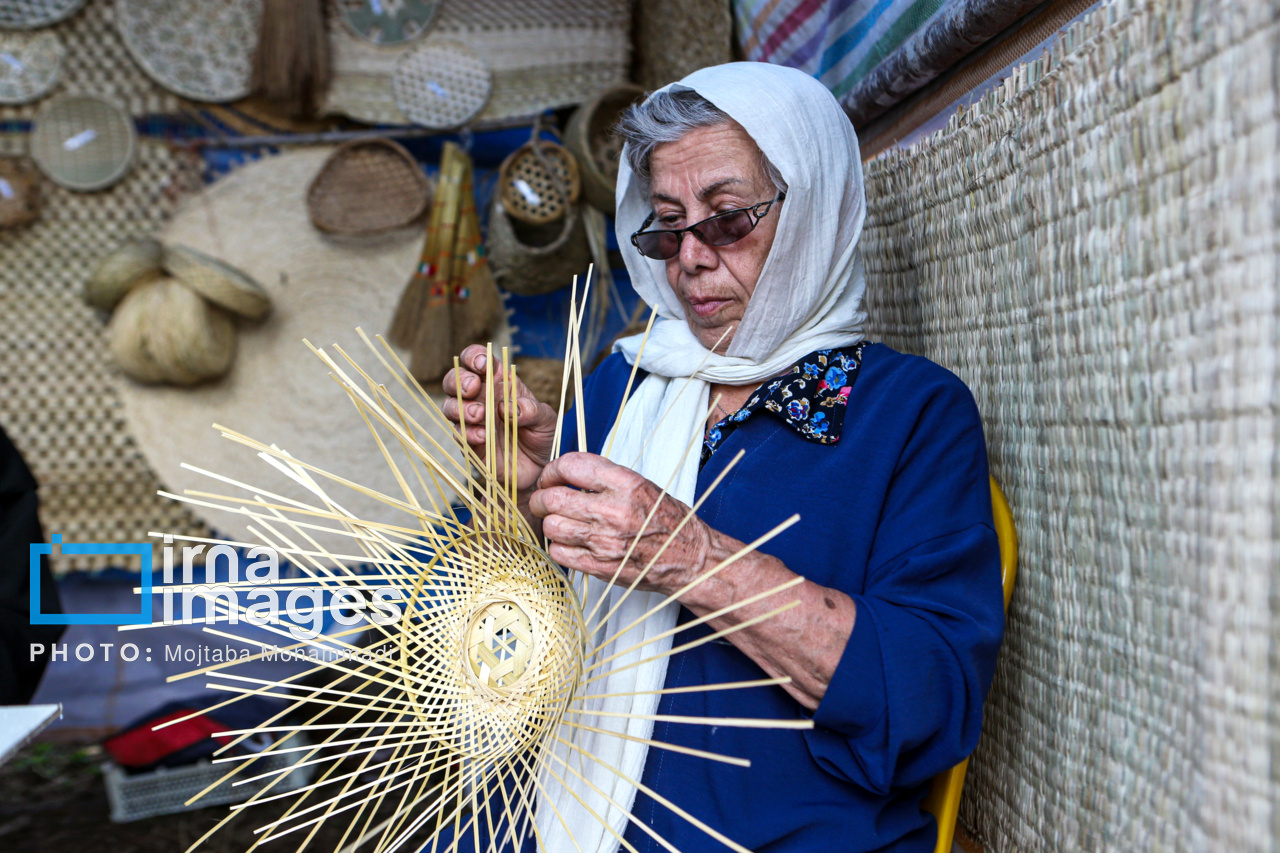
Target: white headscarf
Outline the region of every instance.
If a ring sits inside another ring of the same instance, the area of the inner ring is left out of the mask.
[[[771,378],[814,350],[851,345],[862,339],[864,279],[858,243],[866,213],[858,140],[847,117],[826,86],[799,70],[764,63],[742,62],[701,69],[663,91],[694,90],[740,124],[780,172],[788,187],[774,242],[727,355],[710,354],[688,327],[682,306],[666,279],[665,262],[641,257],[628,239],[653,209],[623,154],[617,188],[617,235],[635,291],[659,313],[639,365],[650,374],[635,391],[616,424],[610,459],[640,472],[686,504],[694,503],[701,443],[711,383],[748,384]],[[537,816],[538,830],[551,853],[576,850],[569,832],[586,853],[615,853],[619,843],[577,798],[623,835],[634,798],[648,752],[645,743],[564,726],[560,735],[598,758],[594,763],[566,749],[558,753],[614,801],[614,805],[552,759],[556,772],[573,790],[573,795],[545,773]],[[647,693],[587,703],[586,709],[654,715],[665,679],[667,657],[625,670],[624,665],[668,651],[672,639],[667,636],[616,660],[608,677],[592,686],[591,694]],[[665,632],[676,624],[679,605],[673,604],[619,638],[600,654],[604,657]],[[659,593],[631,593],[604,629],[605,638],[663,600]],[[651,738],[652,720],[592,715],[579,722],[642,739]],[[641,344],[639,336],[620,340],[614,347],[634,364]],[[606,595],[615,602],[623,590],[594,580],[587,599]]]

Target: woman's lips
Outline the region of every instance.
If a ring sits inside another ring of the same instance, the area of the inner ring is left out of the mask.
[[[699,317],[707,317],[713,315],[722,307],[727,304],[729,300],[706,298],[702,299],[694,298],[689,298],[689,305],[692,311]]]

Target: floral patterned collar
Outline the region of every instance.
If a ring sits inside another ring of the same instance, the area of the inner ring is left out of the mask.
[[[866,340],[851,347],[819,351],[810,354],[796,364],[785,374],[761,386],[741,408],[712,427],[707,433],[702,451],[702,466],[730,434],[755,413],[763,409],[776,415],[807,439],[824,444],[834,444],[840,439],[849,396],[858,373]]]

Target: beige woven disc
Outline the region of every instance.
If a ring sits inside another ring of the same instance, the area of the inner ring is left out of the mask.
[[[41,108],[35,119],[30,137],[30,154],[45,174],[56,183],[71,190],[88,191],[103,189],[119,181],[127,172],[135,156],[137,141],[133,121],[121,109],[103,100],[87,96],[65,96],[52,99]]]
[[[280,476],[250,450],[220,437],[210,426],[216,422],[282,448],[325,469],[394,496],[402,493],[355,407],[329,377],[327,368],[301,342],[305,337],[318,346],[336,343],[355,355],[366,351],[354,328],[361,325],[371,336],[385,331],[420,253],[423,233],[419,227],[343,240],[323,236],[311,226],[305,202],[307,186],[332,149],[320,147],[250,163],[186,202],[160,236],[163,242],[189,245],[237,267],[262,284],[272,300],[272,312],[259,324],[240,324],[237,356],[228,374],[217,382],[186,389],[118,381],[126,423],[146,458],[169,490],[197,489],[218,491],[218,483],[180,467],[183,461],[302,500],[313,501],[306,491]],[[403,514],[365,496],[329,483],[326,488],[359,518],[403,523]],[[243,517],[198,507],[191,508],[222,535],[248,537]],[[324,542],[337,553],[353,553],[349,539],[332,537]],[[495,344],[509,344],[510,332],[504,327]]]
[[[492,74],[488,65],[473,49],[459,42],[430,38],[402,56],[396,65],[392,80],[393,91],[398,108],[415,124],[430,128],[444,129],[460,126],[481,112],[488,101],[492,88]]]
[[[249,319],[260,319],[270,311],[271,299],[262,286],[238,269],[200,251],[175,243],[164,246],[163,263],[164,269],[211,302]]]
[[[60,79],[65,52],[64,46],[55,33],[46,31],[32,33],[0,32],[0,104],[20,104],[37,100],[53,89]]]
[[[48,26],[70,17],[84,5],[88,0],[4,0],[0,5],[0,29],[33,29]]]
[[[160,85],[184,97],[199,101],[228,102],[250,94],[252,57],[256,47],[263,0],[116,0],[117,25],[126,46],[144,71]]]

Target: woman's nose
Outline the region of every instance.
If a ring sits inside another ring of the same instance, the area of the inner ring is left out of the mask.
[[[685,233],[681,241],[678,257],[682,270],[687,273],[693,273],[701,269],[710,269],[719,264],[719,257],[715,249],[705,244],[692,233]]]

